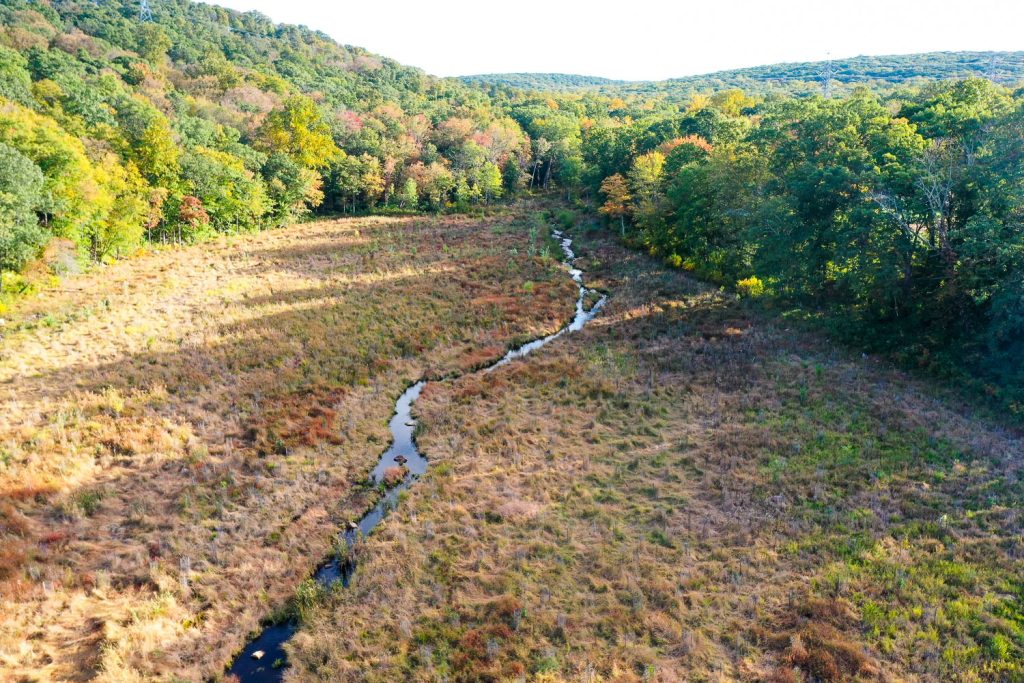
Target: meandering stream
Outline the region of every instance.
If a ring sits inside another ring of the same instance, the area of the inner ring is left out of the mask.
[[[413,437],[417,422],[412,416],[412,408],[428,380],[420,380],[405,390],[396,402],[395,413],[389,424],[392,440],[391,445],[381,456],[371,475],[375,484],[380,485],[388,468],[403,465],[408,471],[403,480],[391,489],[353,526],[342,533],[349,549],[362,536],[369,535],[395,505],[401,492],[413,485],[427,470],[428,461],[418,449]],[[282,680],[286,664],[284,645],[296,632],[299,623],[291,621],[286,623],[267,626],[236,658],[228,672],[244,682],[262,683]],[[572,242],[559,231],[552,231],[553,236],[559,240],[570,275],[579,286],[575,315],[570,323],[553,334],[532,341],[509,351],[501,358],[476,372],[488,372],[530,353],[567,333],[578,331],[597,315],[607,299],[602,295],[590,309],[585,307],[587,295],[593,291],[585,288],[582,271],[574,267],[576,256],[571,247]],[[323,586],[329,587],[338,582],[346,588],[356,567],[354,560],[335,557],[320,567],[313,578]]]

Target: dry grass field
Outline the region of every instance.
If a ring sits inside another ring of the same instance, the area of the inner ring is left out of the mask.
[[[329,551],[336,530],[371,504],[377,493],[364,482],[388,439],[387,424],[396,397],[412,379],[465,369],[499,355],[512,343],[555,330],[572,314],[576,291],[557,259],[543,253],[544,230],[524,208],[491,218],[374,218],[325,221],[152,254],[64,280],[59,288],[17,305],[0,328],[0,675],[3,681],[94,680],[201,680],[220,671],[262,619],[285,606],[300,582]]]
[[[409,491],[396,512],[358,547],[359,567],[349,590],[320,596],[292,643],[288,681],[580,681],[1017,681],[1024,680],[1024,478],[1021,434],[985,422],[938,388],[825,342],[609,242],[600,233],[575,231],[588,283],[612,293],[606,308],[587,328],[495,372],[427,386],[417,406],[420,448],[433,464],[424,479]]]

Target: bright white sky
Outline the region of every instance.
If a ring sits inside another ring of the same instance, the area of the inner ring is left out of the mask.
[[[211,0],[217,4],[241,10],[258,10],[278,22],[303,24],[325,32],[343,44],[355,45],[442,76],[500,72],[561,72],[639,80],[671,78],[745,66],[872,54],[878,55],[947,50],[1024,50],[1024,0],[627,0]]]

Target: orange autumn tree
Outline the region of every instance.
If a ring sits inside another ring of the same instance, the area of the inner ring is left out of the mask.
[[[713,146],[707,140],[697,135],[692,134],[681,137],[676,137],[667,141],[662,143],[657,150],[666,156],[677,148],[683,145],[690,145],[708,154],[713,150]]]
[[[611,218],[618,217],[620,221],[621,236],[625,236],[624,218],[628,214],[632,197],[626,180],[619,174],[614,174],[603,181],[600,188],[601,193],[605,195],[606,201],[599,210],[603,214]]]

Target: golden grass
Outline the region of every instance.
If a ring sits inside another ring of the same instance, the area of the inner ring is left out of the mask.
[[[420,445],[432,467],[387,520],[358,547],[358,568],[349,590],[334,594],[309,616],[291,645],[289,681],[762,681],[861,680],[952,681],[1017,680],[1024,655],[1020,436],[977,419],[940,390],[791,330],[594,235],[584,241],[588,282],[613,292],[606,309],[588,327],[498,371],[427,385],[417,406]]]
[[[516,340],[556,330],[571,314],[575,292],[556,260],[527,257],[523,209],[492,218],[371,218],[325,221],[148,255],[74,278],[7,314],[0,352],[0,667],[3,680],[106,680],[199,679],[219,672],[264,617],[281,608],[330,548],[334,532],[368,505],[376,493],[361,485],[389,439],[386,426],[395,398],[411,378],[444,374],[480,363],[479,348],[502,350]]]

